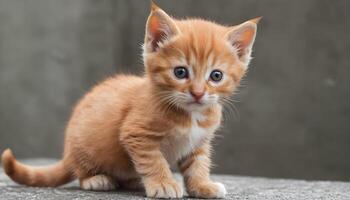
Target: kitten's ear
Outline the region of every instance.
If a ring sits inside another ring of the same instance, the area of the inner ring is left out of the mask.
[[[237,53],[240,60],[247,65],[248,65],[251,59],[251,54],[253,45],[255,40],[257,29],[257,25],[261,18],[262,17],[260,17],[248,21],[237,26],[231,27],[226,36],[232,46],[233,46],[237,49]]]
[[[150,17],[149,15],[146,26],[145,43],[145,48],[146,52],[152,52],[156,51],[159,47],[159,45],[163,43],[176,35],[180,33],[180,32],[174,20],[167,14],[161,9],[152,1]]]

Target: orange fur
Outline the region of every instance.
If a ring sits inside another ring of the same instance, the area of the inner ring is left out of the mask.
[[[225,196],[226,190],[222,184],[212,182],[209,175],[211,163],[210,159],[211,141],[221,122],[222,99],[228,97],[237,87],[247,68],[256,32],[257,19],[232,27],[223,26],[200,19],[180,20],[173,19],[153,3],[147,24],[144,49],[145,76],[141,77],[129,75],[120,75],[110,78],[93,88],[76,106],[66,129],[64,155],[62,161],[52,166],[36,168],[24,165],[16,161],[9,149],[2,154],[2,162],[6,173],[17,183],[33,186],[57,186],[78,178],[83,189],[90,190],[109,190],[119,186],[131,188],[139,188],[140,184],[144,186],[147,196],[164,198],[183,197],[182,189],[172,177],[170,166],[177,163],[184,178],[186,188],[190,196],[209,198],[220,198]],[[174,76],[174,69],[177,65],[188,69],[189,77],[181,80]],[[222,81],[216,82],[209,78],[212,70],[220,70],[224,75]],[[204,95],[195,103],[193,94]]]

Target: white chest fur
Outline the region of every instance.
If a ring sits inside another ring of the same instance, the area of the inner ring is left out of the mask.
[[[161,146],[162,153],[170,164],[174,164],[180,159],[189,154],[197,148],[204,142],[206,138],[211,136],[218,126],[218,123],[209,128],[203,128],[198,125],[197,121],[201,121],[206,120],[204,116],[200,114],[194,113],[192,116],[192,120],[191,127],[187,128],[177,127],[173,130],[171,132],[168,137],[163,140]]]

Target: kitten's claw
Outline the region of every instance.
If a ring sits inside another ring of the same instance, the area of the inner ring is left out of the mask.
[[[166,181],[161,181],[157,183],[156,182],[150,183],[145,183],[146,193],[147,197],[156,198],[182,198],[183,196],[183,190],[182,188],[176,181],[172,180],[168,180]]]
[[[82,189],[86,190],[95,191],[107,191],[114,190],[116,187],[115,183],[111,180],[111,178],[104,175],[98,175],[82,180],[80,184]]]
[[[222,183],[216,182],[207,182],[196,186],[193,186],[187,189],[190,196],[194,197],[205,198],[225,198],[227,192],[224,185]]]

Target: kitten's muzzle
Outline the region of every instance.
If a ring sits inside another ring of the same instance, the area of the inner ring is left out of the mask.
[[[192,96],[196,103],[200,103],[200,101],[205,94],[205,91],[190,91],[191,96]]]

